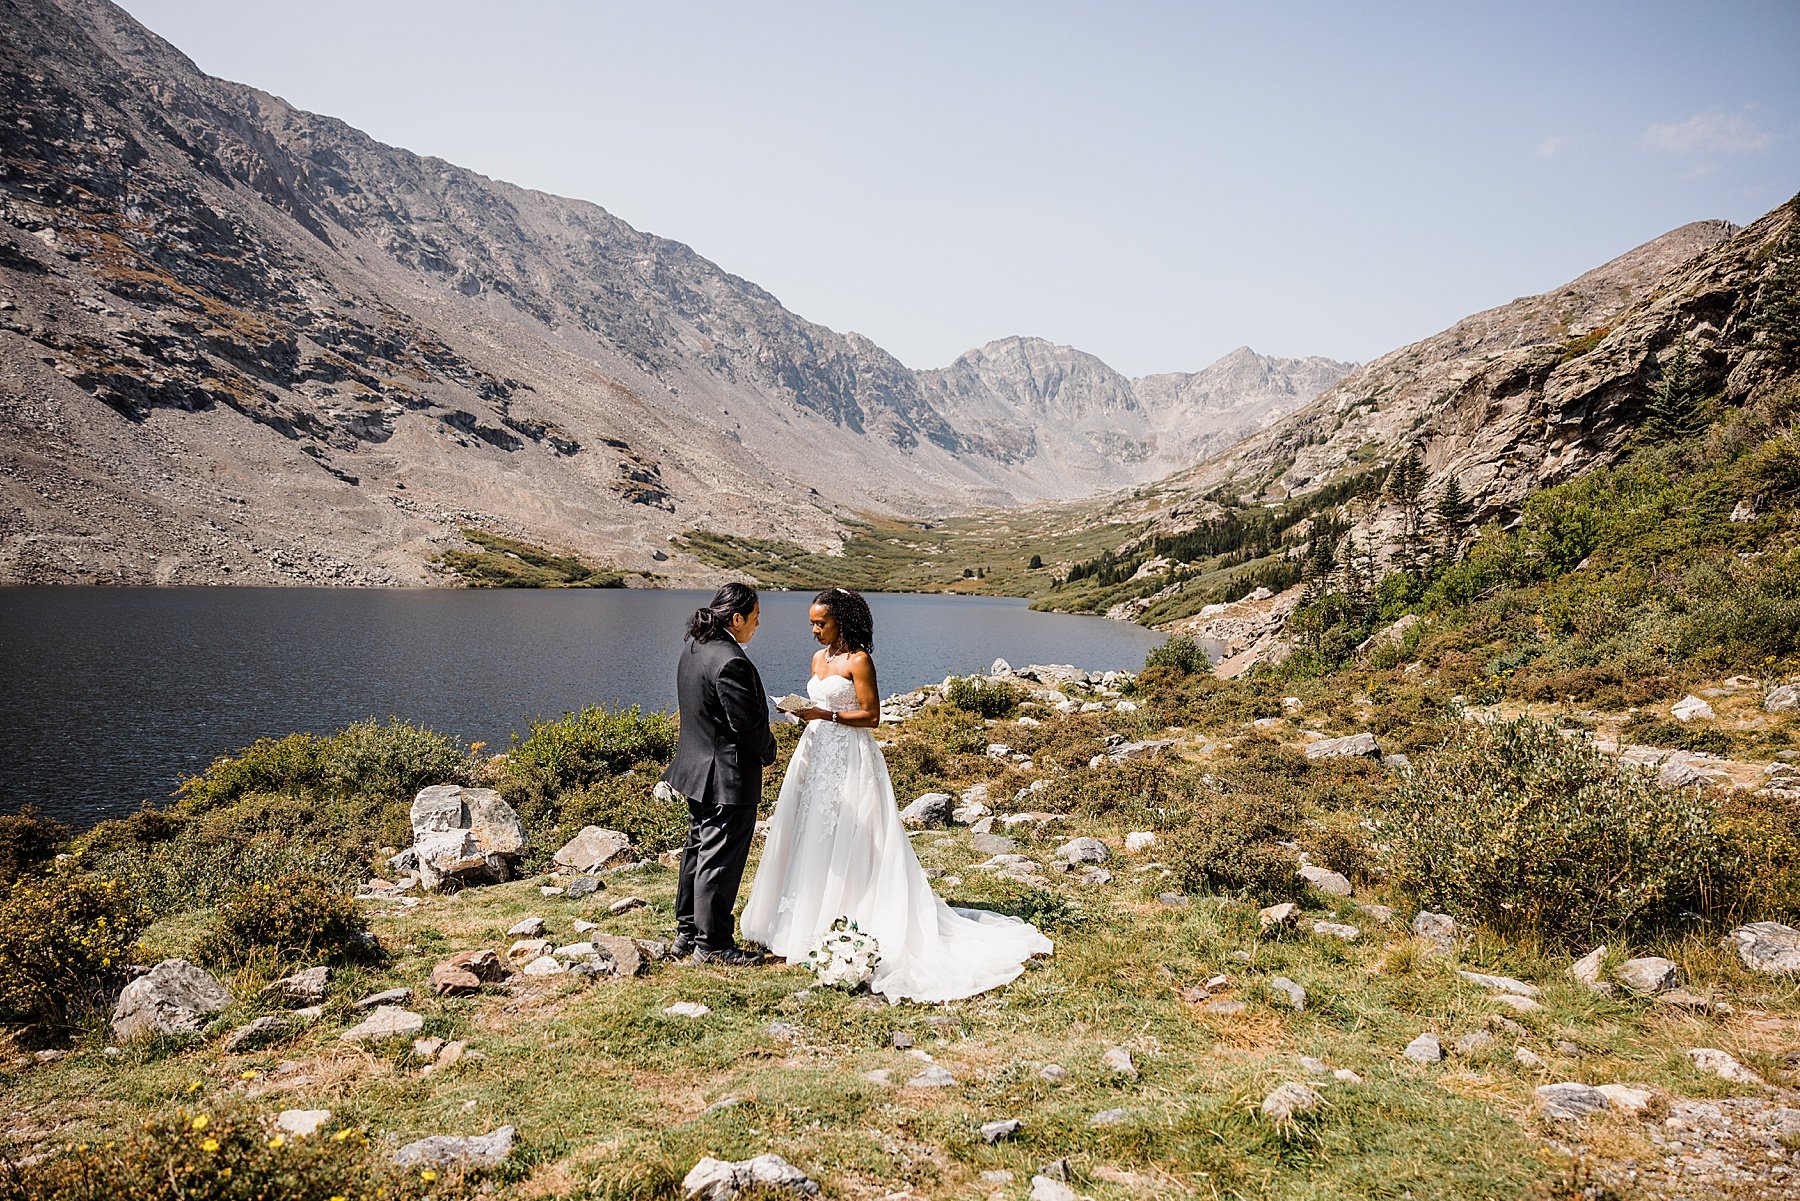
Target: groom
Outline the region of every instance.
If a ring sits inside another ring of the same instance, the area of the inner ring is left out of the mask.
[[[742,647],[750,642],[761,619],[757,594],[750,586],[732,581],[719,588],[711,603],[693,614],[676,674],[680,729],[676,756],[662,779],[688,802],[690,824],[682,857],[676,904],[677,936],[670,950],[674,957],[735,966],[755,964],[760,957],[737,947],[733,933],[733,909],[752,838],[764,767],[775,762],[776,752],[762,680]]]

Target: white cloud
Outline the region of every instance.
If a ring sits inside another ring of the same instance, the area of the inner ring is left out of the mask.
[[[1547,159],[1556,157],[1565,151],[1573,148],[1578,144],[1576,138],[1560,136],[1553,136],[1544,139],[1535,147],[1534,152],[1538,157]]]
[[[1646,146],[1672,154],[1755,154],[1765,152],[1776,140],[1774,134],[1758,127],[1753,116],[1756,106],[1747,106],[1741,113],[1729,114],[1717,110],[1693,115],[1684,121],[1652,125],[1644,132],[1642,140]]]

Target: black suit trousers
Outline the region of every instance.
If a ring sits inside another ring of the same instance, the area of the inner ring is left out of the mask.
[[[702,950],[719,951],[735,948],[733,910],[753,837],[756,805],[722,805],[689,799],[690,824],[681,862],[676,903],[677,933],[692,938]]]

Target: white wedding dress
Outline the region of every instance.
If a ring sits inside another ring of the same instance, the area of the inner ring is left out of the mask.
[[[847,917],[876,939],[879,952],[871,988],[891,1000],[944,1001],[971,996],[1011,982],[1023,972],[1027,958],[1053,952],[1052,942],[1021,919],[979,910],[951,908],[935,895],[902,825],[886,764],[871,730],[815,720],[802,735],[790,761],[766,835],[762,856],[740,924],[743,934],[791,962],[801,962],[838,917]],[[856,707],[855,685],[848,677],[811,677],[807,692],[817,706],[835,711]]]

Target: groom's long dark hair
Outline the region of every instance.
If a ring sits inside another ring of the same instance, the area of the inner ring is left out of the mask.
[[[700,641],[707,641],[728,637],[730,621],[735,617],[748,615],[758,604],[757,592],[747,584],[734,581],[722,585],[717,591],[710,604],[695,611],[688,624],[686,637]]]
[[[839,635],[850,651],[861,651],[872,654],[873,642],[873,623],[872,614],[866,600],[856,591],[834,587],[818,594],[813,603],[827,608],[836,623]]]

